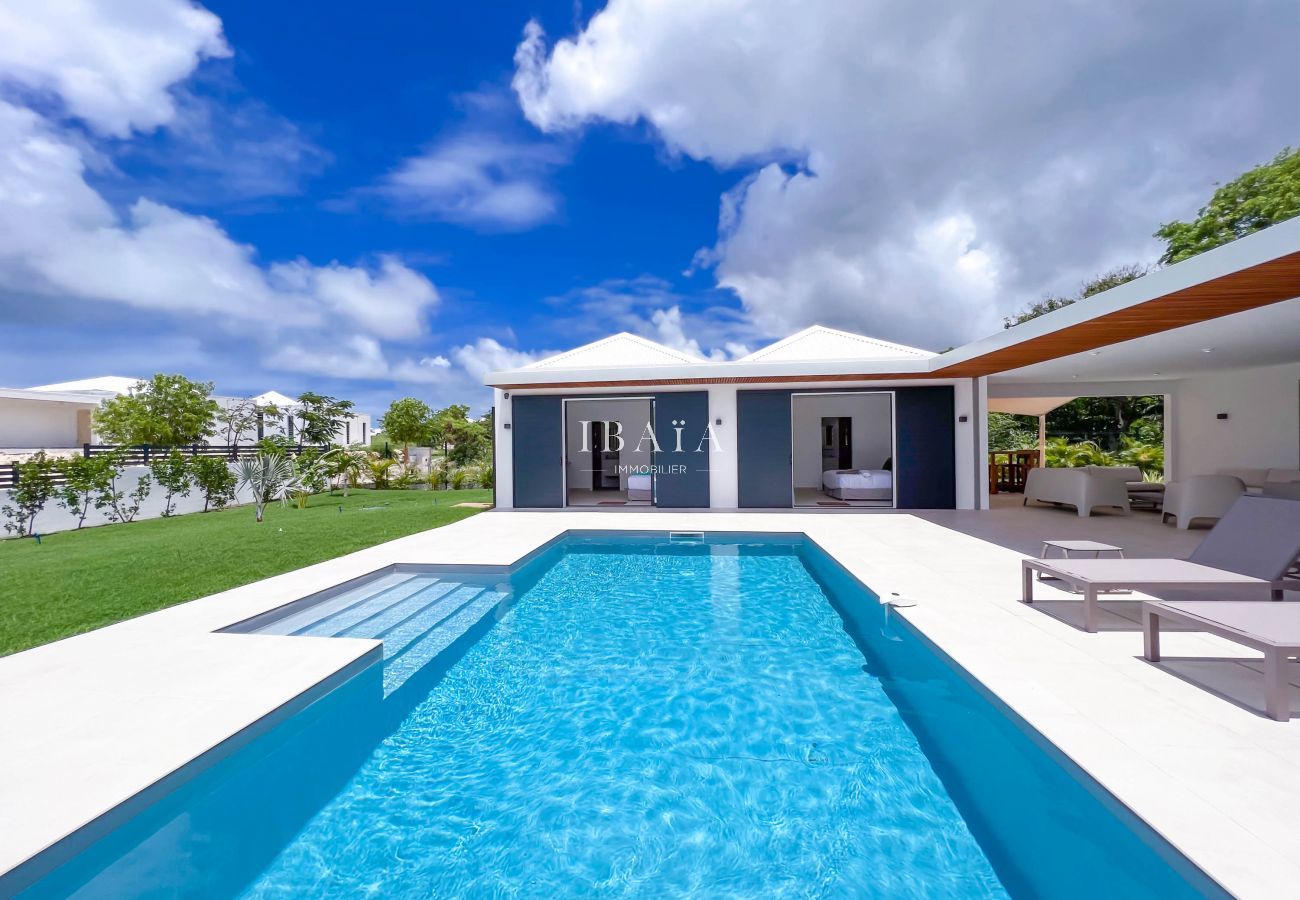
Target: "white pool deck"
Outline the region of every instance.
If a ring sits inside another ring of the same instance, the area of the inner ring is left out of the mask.
[[[509,564],[569,529],[804,532],[877,593],[897,592],[916,602],[903,616],[1223,886],[1241,898],[1295,896],[1300,872],[1300,719],[1279,723],[1264,716],[1262,675],[1251,651],[1205,635],[1173,632],[1163,638],[1166,663],[1144,662],[1133,594],[1108,603],[1101,634],[1085,634],[1076,627],[1079,598],[1041,584],[1034,607],[1018,603],[1021,551],[1032,552],[1042,537],[1128,539],[1130,555],[1185,554],[1200,537],[1139,519],[1082,518],[1057,510],[1015,511],[1004,508],[985,513],[869,514],[852,513],[492,512],[0,660],[0,874],[18,866],[342,670],[364,663],[377,641],[212,633],[227,625],[392,563]]]

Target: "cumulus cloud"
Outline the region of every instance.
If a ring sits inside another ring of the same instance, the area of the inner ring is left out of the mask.
[[[1297,120],[1289,38],[1300,26],[1300,7],[1282,0],[1259,0],[1244,8],[1203,2],[1041,4],[1017,0],[990,10],[951,0],[925,6],[839,0],[612,0],[574,35],[549,44],[537,23],[529,23],[515,54],[514,89],[525,116],[544,132],[559,133],[592,122],[649,123],[670,151],[748,172],[720,202],[718,241],[697,257],[696,266],[711,266],[765,330],[784,332],[818,321],[922,346],[939,347],[995,330],[999,314],[1118,262],[1152,258],[1158,250],[1149,235],[1162,220],[1192,213],[1215,182],[1266,159],[1294,137]]]
[[[419,155],[405,160],[385,178],[377,190],[407,214],[433,217],[463,224],[513,230],[529,228],[552,218],[558,210],[559,198],[547,181],[550,172],[565,161],[565,155],[554,145],[533,141],[518,141],[487,132],[458,134],[432,145]]]
[[[467,372],[472,379],[481,384],[482,379],[488,372],[521,367],[553,354],[555,351],[526,352],[504,346],[494,338],[483,337],[470,344],[459,346],[452,351],[452,356],[456,363]]]
[[[354,335],[338,341],[309,346],[293,343],[278,347],[263,359],[263,365],[270,369],[345,379],[380,381],[395,381],[412,384],[437,384],[449,381],[451,362],[444,357],[437,356],[414,359],[407,358],[390,361],[379,341],[366,335]]]
[[[176,110],[172,87],[192,73],[201,60],[230,55],[218,16],[186,0],[44,0],[34,3],[0,3],[0,74],[31,89],[57,96],[68,114],[80,118],[100,133],[124,138],[134,130],[148,130],[170,121]]]

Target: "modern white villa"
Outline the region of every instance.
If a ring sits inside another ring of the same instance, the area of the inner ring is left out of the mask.
[[[938,354],[815,325],[737,360],[707,361],[630,334],[619,334],[517,369],[488,373],[496,407],[497,507],[503,509],[648,506],[683,509],[833,508],[988,509],[987,411],[1042,413],[1079,396],[1164,395],[1167,482],[1230,471],[1258,492],[1293,491],[1300,472],[1300,220],[1292,220],[981,340]]]
[[[105,400],[130,392],[141,379],[121,376],[101,376],[20,389],[0,387],[0,451],[61,450],[81,448],[84,444],[102,443],[92,426],[92,413]],[[267,391],[251,399],[260,406],[275,406],[278,416],[264,416],[257,426],[235,437],[235,444],[252,444],[265,437],[280,435],[292,438],[301,424],[295,414],[297,401],[276,391]],[[336,442],[346,445],[369,442],[372,424],[368,414],[358,413],[348,418],[336,435]],[[229,407],[250,398],[216,395],[212,398],[222,407]],[[223,435],[212,438],[214,442],[225,442]]]

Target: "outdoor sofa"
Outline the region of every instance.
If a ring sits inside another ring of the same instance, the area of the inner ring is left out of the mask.
[[[1189,590],[1201,594],[1238,596],[1240,591],[1264,600],[1282,600],[1284,589],[1300,590],[1300,582],[1287,578],[1300,552],[1300,501],[1243,494],[1236,501],[1187,559],[1023,559],[1022,564],[1022,602],[1032,603],[1035,573],[1057,578],[1084,593],[1085,631],[1096,632],[1099,622],[1098,594],[1116,590]]]
[[[1033,501],[1075,506],[1080,517],[1089,517],[1095,508],[1118,508],[1124,515],[1129,513],[1129,493],[1131,486],[1143,484],[1141,471],[1135,467],[1110,467],[1088,466],[1073,468],[1033,468],[1027,473],[1024,491],[1024,506]]]

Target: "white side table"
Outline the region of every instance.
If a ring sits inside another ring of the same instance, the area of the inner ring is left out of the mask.
[[[1101,558],[1102,553],[1113,553],[1118,558],[1124,558],[1123,547],[1090,540],[1044,540],[1039,556],[1044,559],[1049,558],[1049,551],[1053,549],[1060,551],[1061,558],[1071,559],[1073,554],[1084,555],[1091,554],[1091,558]],[[1040,571],[1036,573],[1037,580],[1059,581],[1060,579],[1050,575],[1046,576]],[[1112,589],[1100,592],[1108,594],[1132,594],[1131,590],[1121,589]],[[1072,593],[1081,593],[1077,589],[1069,588]]]

